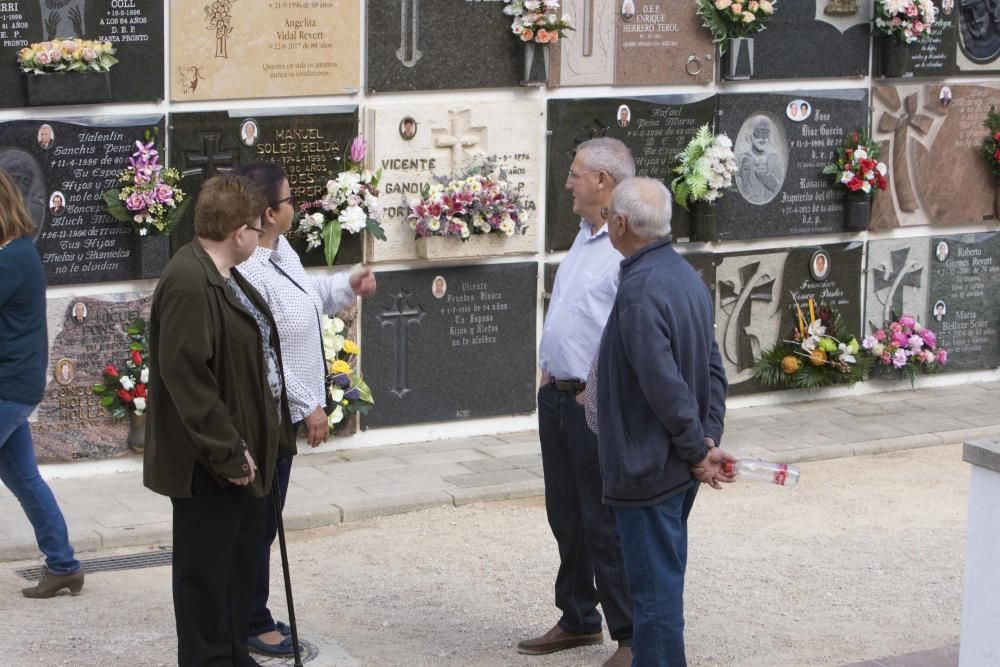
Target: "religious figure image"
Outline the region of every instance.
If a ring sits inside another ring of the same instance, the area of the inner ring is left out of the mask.
[[[54,378],[58,384],[65,386],[71,384],[75,377],[75,364],[69,359],[64,358],[57,361],[54,367]]]
[[[623,0],[620,13],[622,18],[625,22],[629,22],[634,19],[636,12],[635,4],[633,0]]]
[[[824,250],[818,250],[813,253],[810,262],[810,273],[814,280],[821,281],[826,279],[829,274],[831,266],[831,261],[828,253]]]
[[[945,318],[946,314],[946,305],[943,300],[939,300],[935,302],[933,309],[933,317],[935,321],[940,322]]]
[[[76,302],[72,308],[72,315],[71,313],[72,320],[78,324],[82,324],[86,322],[88,316],[88,312],[86,304],[82,302]]]
[[[55,136],[52,126],[46,123],[40,126],[37,135],[38,146],[43,150],[48,150],[53,145]]]
[[[941,88],[939,95],[939,101],[941,106],[945,107],[949,106],[952,100],[952,92],[950,87],[946,85]]]
[[[50,213],[54,216],[61,216],[65,211],[65,197],[61,191],[54,191],[49,198],[49,207]]]
[[[935,256],[938,262],[942,262],[946,261],[949,255],[949,247],[946,241],[941,241],[936,244],[935,250]]]
[[[942,12],[945,16],[951,16],[954,6],[954,0],[942,0],[941,8]]]
[[[434,278],[432,285],[432,294],[436,299],[440,299],[444,297],[447,290],[447,286],[445,278],[439,275]]]
[[[756,205],[762,205],[768,203],[778,194],[784,181],[787,161],[787,146],[783,139],[783,133],[769,116],[760,114],[749,117],[743,124],[737,137],[735,154],[739,169],[737,177],[738,189],[746,201]],[[781,140],[776,149],[775,138]]]
[[[399,134],[404,140],[409,141],[413,139],[417,131],[417,123],[412,117],[406,116],[401,120],[399,128]]]
[[[1000,54],[1000,0],[960,0],[960,46],[963,53],[975,63],[984,64],[993,62]]]
[[[628,106],[623,104],[618,108],[617,117],[617,122],[620,127],[625,128],[630,124],[631,114],[630,110]]]
[[[242,124],[240,130],[241,141],[245,146],[252,147],[256,145],[259,137],[259,129],[255,120],[251,119],[247,119]]]

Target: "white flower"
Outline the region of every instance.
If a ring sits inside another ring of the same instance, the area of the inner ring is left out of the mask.
[[[361,181],[366,184],[370,183],[374,176],[370,169],[364,169],[361,174]]]
[[[328,194],[332,195],[337,193],[338,189],[338,184],[336,180],[328,180],[326,187]]]
[[[427,221],[427,227],[432,231],[436,231],[440,229],[440,220],[436,218],[432,218]]]
[[[346,171],[340,173],[336,178],[339,189],[355,194],[360,190],[361,180],[361,175],[354,171]]]
[[[144,410],[146,406],[146,399],[142,397],[135,397],[133,400],[134,407],[137,415],[141,415]]]
[[[340,214],[338,219],[342,224],[344,229],[351,233],[356,234],[363,230],[367,223],[367,216],[363,210],[358,206],[350,206]]]
[[[330,428],[331,428],[342,421],[344,417],[342,406],[337,406],[330,415],[328,419],[328,424]]]
[[[844,343],[840,343],[838,347],[840,352],[839,359],[844,362],[850,364],[856,363],[856,359],[854,355],[850,353],[848,346]]]
[[[849,182],[854,176],[853,172],[849,171],[843,171],[840,178],[840,183],[845,184]]]
[[[726,149],[732,148],[732,142],[730,138],[725,134],[720,134],[715,137],[715,141],[716,145],[720,146]]]
[[[140,236],[144,236],[148,234],[148,230],[147,228],[143,228],[139,230],[139,234]]]
[[[858,161],[862,160],[867,158],[868,156],[867,152],[863,148],[859,147],[855,151],[853,155],[854,159]]]
[[[343,400],[344,394],[344,390],[338,387],[332,387],[330,390],[330,397],[334,403],[338,403]]]
[[[317,212],[310,215],[309,217],[311,220],[311,224],[318,227],[322,227],[325,221],[325,216],[321,213]]]
[[[132,379],[128,376],[122,376],[120,379],[120,383],[121,387],[127,391],[129,391],[134,388],[135,385]]]
[[[871,192],[871,185],[869,181],[863,181],[862,184],[861,188],[862,192],[866,193],[866,194]]]
[[[340,335],[334,335],[329,337],[329,339],[324,339],[324,348],[327,352],[327,353],[332,355],[340,352],[344,346],[344,336]]]
[[[334,332],[339,334],[345,330],[345,324],[341,318],[335,317],[332,320],[332,327]]]
[[[811,353],[816,347],[818,343],[819,338],[810,336],[804,340],[801,345],[802,349],[807,352]]]
[[[826,334],[826,327],[822,325],[822,321],[818,319],[809,324],[807,331],[808,336],[818,338]]]
[[[887,168],[886,164],[882,162],[878,162],[876,166],[876,170],[880,175],[884,176],[887,172]]]
[[[144,384],[148,383],[149,374],[149,370],[147,366],[147,368],[143,368],[140,374],[140,382]]]

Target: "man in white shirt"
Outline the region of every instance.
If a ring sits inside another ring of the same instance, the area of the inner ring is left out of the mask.
[[[555,584],[556,604],[563,616],[545,635],[518,643],[519,653],[538,655],[603,642],[602,618],[596,607],[600,601],[612,640],[619,642],[619,648],[604,665],[630,665],[631,657],[632,618],[621,549],[613,510],[602,503],[602,488],[596,436],[587,426],[583,407],[576,400],[582,391],[617,291],[619,264],[623,258],[610,244],[604,219],[615,184],[635,175],[631,151],[619,140],[601,137],[580,144],[568,174],[566,188],[573,193],[573,212],[582,218],[578,235],[558,271],[543,330],[539,356],[542,378],[538,398],[539,432],[542,453],[548,520],[559,547],[560,565]]]

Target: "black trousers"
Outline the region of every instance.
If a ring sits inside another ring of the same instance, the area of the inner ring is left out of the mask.
[[[264,528],[265,499],[253,497],[246,488],[230,484],[223,487],[199,465],[195,465],[191,499],[173,498],[173,594],[178,644],[178,664],[182,667],[250,667],[259,664],[249,656],[246,642],[260,551],[257,543]]]
[[[546,507],[549,524],[558,545],[560,564],[555,583],[555,601],[562,614],[559,624],[565,632],[587,634],[601,632],[602,618],[596,607],[600,601],[612,640],[629,642],[632,636],[632,606],[628,591],[623,558],[614,511],[602,502],[603,493],[596,436],[587,426],[584,410],[572,393],[560,392],[550,383],[540,389],[538,397],[539,433],[543,462]]]
[[[268,605],[270,586],[270,560],[272,548],[277,532],[277,522],[273,495],[267,494],[265,501],[266,505],[264,529],[258,537],[257,546],[259,556],[255,587],[252,599],[248,636],[255,636],[276,630],[276,624]],[[291,457],[279,456],[276,463],[275,480],[279,487],[280,499],[282,510],[287,494],[292,462]]]

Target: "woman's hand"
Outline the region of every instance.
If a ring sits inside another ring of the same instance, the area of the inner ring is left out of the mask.
[[[308,444],[312,447],[316,447],[327,440],[329,431],[327,416],[322,406],[315,409],[312,413],[305,418],[303,426]]]

